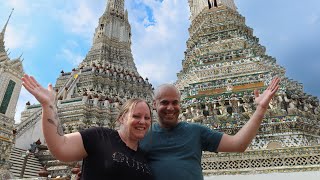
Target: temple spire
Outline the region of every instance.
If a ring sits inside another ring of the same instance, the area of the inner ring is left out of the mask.
[[[222,6],[230,8],[236,11],[237,11],[237,8],[235,4],[234,0],[188,0],[190,8],[191,15],[190,18],[191,21],[199,14],[204,11],[210,9],[218,8]]]
[[[107,8],[106,11],[110,13],[113,12],[118,13],[116,14],[120,13],[123,13],[124,11],[124,0],[108,0],[107,4]]]
[[[6,29],[10,19],[13,12],[14,8],[13,8],[9,16],[7,21],[4,26],[0,34],[0,53],[4,53],[6,52],[4,42],[4,38]]]
[[[101,42],[103,38],[107,37],[112,39],[113,38],[118,40],[121,42],[126,42],[130,44],[131,44],[131,29],[130,25],[128,21],[128,15],[127,10],[124,9],[125,0],[108,0],[106,9],[102,16],[99,19],[99,24],[95,32],[94,38],[93,40],[94,44],[97,43]]]
[[[10,19],[14,9],[14,7],[11,12],[5,25],[3,28],[3,29],[1,33],[2,35],[3,33],[3,37],[4,36],[6,29]]]

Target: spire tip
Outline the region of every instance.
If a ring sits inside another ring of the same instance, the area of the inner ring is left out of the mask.
[[[12,8],[12,10],[5,25],[3,28],[3,29],[1,33],[4,34],[9,21],[14,10],[14,8]]]

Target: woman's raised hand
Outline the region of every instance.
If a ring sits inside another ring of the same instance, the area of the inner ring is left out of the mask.
[[[28,91],[39,101],[41,105],[54,105],[55,101],[55,93],[53,89],[51,84],[49,84],[47,89],[43,88],[33,77],[26,74],[22,77],[23,84],[22,82],[22,84],[27,90]]]

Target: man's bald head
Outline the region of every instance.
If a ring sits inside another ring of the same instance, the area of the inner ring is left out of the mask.
[[[153,104],[155,109],[156,109],[159,119],[158,118],[161,127],[166,128],[170,128],[175,127],[178,123],[178,118],[180,111],[180,93],[179,91],[174,85],[170,84],[163,84],[158,87],[155,91]]]
[[[178,89],[172,84],[163,84],[159,86],[158,86],[154,92],[154,98],[155,100],[159,99],[160,96],[161,98],[161,94],[165,91],[171,90],[172,92],[172,90],[175,91],[179,98],[180,100],[181,95]]]

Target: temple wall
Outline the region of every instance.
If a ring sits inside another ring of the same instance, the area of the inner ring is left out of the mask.
[[[32,126],[25,131],[22,135],[16,138],[16,140],[15,147],[23,149],[27,149],[30,148],[30,144],[31,144],[39,139],[42,143],[43,144],[45,140],[44,141],[44,137],[42,131],[41,119],[38,118],[37,122]]]

